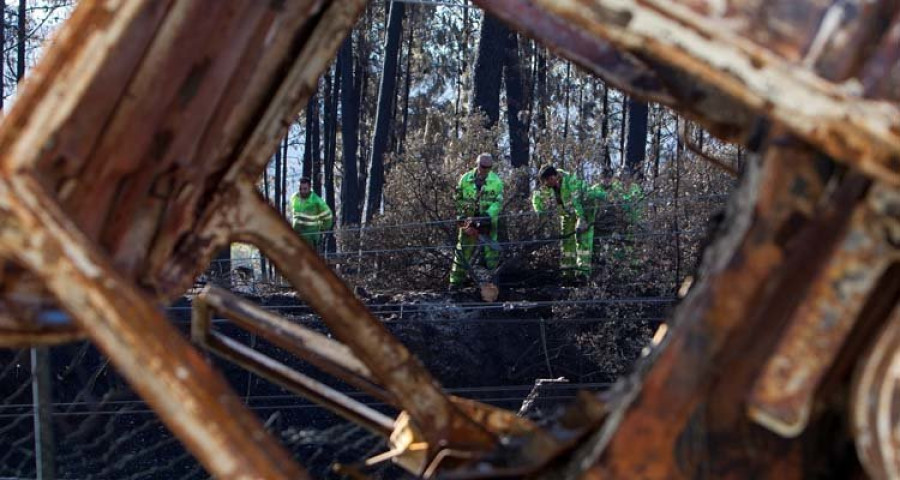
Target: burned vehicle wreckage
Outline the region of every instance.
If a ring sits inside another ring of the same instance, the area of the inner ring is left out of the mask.
[[[900,3],[894,1],[606,0],[476,0],[477,5],[629,94],[668,106],[726,140],[744,144],[757,154],[747,165],[723,225],[705,254],[699,277],[633,373],[602,394],[584,393],[551,424],[539,425],[502,409],[449,395],[257,193],[255,184],[293,115],[300,110],[365,5],[363,1],[233,1],[225,9],[215,0],[83,0],[29,79],[1,128],[0,251],[4,260],[0,345],[7,347],[50,345],[86,338],[95,344],[212,476],[224,478],[305,478],[305,473],[197,350],[204,347],[262,374],[388,439],[392,449],[382,456],[425,478],[794,478],[836,471],[879,478],[900,478],[897,396],[900,347]],[[333,339],[284,321],[225,291],[209,288],[196,302],[191,345],[156,308],[181,295],[219,249],[235,240],[256,245],[272,260],[333,332]],[[213,310],[397,409],[392,418],[235,343],[208,328]],[[56,305],[70,313],[72,324],[45,324],[41,312]]]

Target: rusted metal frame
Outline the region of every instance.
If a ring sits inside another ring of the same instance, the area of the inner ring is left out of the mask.
[[[252,125],[243,125],[244,118],[230,119],[224,127],[225,137],[235,143],[232,153],[227,153],[231,161],[222,164],[225,173],[212,175],[203,181],[216,186],[197,199],[197,211],[185,212],[197,220],[189,223],[177,222],[164,226],[165,236],[155,243],[149,261],[150,274],[144,279],[164,298],[188,289],[193,278],[207,266],[215,253],[229,241],[229,232],[221,225],[218,210],[230,206],[236,182],[256,182],[298,112],[304,108],[310,95],[317,88],[319,76],[332,62],[340,45],[366,6],[366,0],[346,0],[330,2],[304,33],[302,48],[290,64],[268,64],[264,67],[280,75],[277,84],[271,85],[263,78],[254,78],[252,91],[262,90],[275,92],[258,100],[261,105],[239,105],[238,110],[251,110]],[[211,155],[223,155],[221,149],[213,149]]]
[[[393,419],[373,409],[326,385],[298,372],[283,364],[211,329],[212,312],[217,309],[204,301],[195,299],[192,312],[192,340],[206,349],[258,375],[286,388],[371,431],[388,439],[393,430]]]
[[[71,119],[77,117],[82,128],[95,120],[86,110],[82,113],[77,107],[83,97],[95,94],[116,95],[120,92],[166,14],[171,0],[83,0],[60,29],[53,43],[41,60],[25,79],[21,95],[14,106],[3,119],[0,135],[0,151],[4,152],[2,168],[8,171],[28,168],[32,160],[44,150],[56,147],[59,141],[59,129]],[[107,81],[102,84],[92,82],[100,75]],[[123,61],[114,64],[111,59]],[[115,106],[109,105],[106,112]]]
[[[866,356],[859,362],[852,390],[851,416],[859,459],[869,474],[876,479],[889,479],[900,478],[900,442],[896,434],[896,427],[900,422],[897,401],[897,393],[900,388],[900,378],[897,373],[900,369],[900,306],[895,306],[894,310],[887,322],[877,336],[873,345]]]
[[[888,243],[885,233],[889,227],[891,211],[900,211],[900,191],[881,185],[875,185],[870,191],[866,200],[854,213],[840,243],[829,261],[828,267],[808,290],[774,352],[755,384],[748,400],[748,411],[751,417],[763,426],[785,437],[793,437],[800,434],[807,425],[815,396],[826,373],[831,367],[870,296],[877,293],[874,289],[883,272],[898,258],[898,251]]]
[[[336,276],[327,265],[291,228],[284,219],[267,204],[249,182],[239,182],[231,198],[231,208],[223,208],[220,212],[224,224],[231,233],[232,240],[254,244],[274,263],[307,303],[315,310],[333,333],[371,372],[375,380],[396,398],[399,404],[410,416],[431,449],[445,447],[484,452],[492,451],[497,445],[496,437],[464,414],[454,405],[425,368],[352,293],[347,285]]]
[[[305,474],[289,455],[263,428],[260,422],[243,405],[220,374],[212,369],[143,294],[117,273],[108,260],[74,225],[34,179],[26,175],[0,177],[0,223],[0,254],[14,259],[37,276],[136,390],[158,414],[161,419],[211,473],[221,478],[306,478]]]
[[[40,62],[26,77],[16,102],[0,129],[0,150],[3,154],[0,169],[8,171],[29,169],[34,158],[42,154],[52,154],[54,163],[65,167],[78,147],[90,144],[93,137],[87,133],[96,125],[96,130],[102,130],[104,115],[115,106],[119,94],[166,15],[171,0],[149,1],[106,1],[86,0],[81,2],[56,35],[52,47],[47,49]],[[25,273],[13,279],[4,279],[5,287],[4,298],[10,309],[20,322],[28,322],[40,313],[40,306],[19,298],[19,292],[35,298],[49,295]],[[36,177],[48,191],[57,187],[53,180],[41,175]],[[61,338],[35,338],[36,343],[64,341],[65,335]],[[79,103],[86,99],[91,108],[79,108]],[[77,146],[68,140],[77,137]],[[65,136],[60,130],[72,133]]]
[[[639,365],[635,375],[622,381],[615,387],[609,420],[578,448],[560,475],[567,478],[585,476],[589,478],[679,478],[682,474],[675,455],[677,441],[696,411],[703,408],[705,395],[714,385],[722,356],[729,354],[726,350],[731,333],[750,327],[743,320],[758,307],[769,278],[784,262],[784,254],[777,241],[777,234],[797,211],[805,211],[816,203],[816,190],[811,183],[805,192],[795,186],[808,175],[817,175],[809,163],[798,161],[798,153],[789,146],[771,147],[761,168],[754,162],[748,163],[743,184],[730,201],[732,228],[706,252],[700,278],[675,313],[670,323],[670,332],[651,356]]]
[[[211,318],[214,311],[234,320],[244,329],[258,333],[271,342],[302,358],[320,358],[333,359],[332,368],[311,362],[339,379],[359,387],[372,386],[370,373],[345,346],[266,311],[252,303],[220,288],[209,286],[195,298],[192,331],[194,340],[217,354],[320,404],[340,415],[386,437],[392,432],[384,429],[386,417],[376,412],[376,420],[369,418],[370,409],[341,394],[223,336],[212,331]],[[463,398],[450,396],[450,400],[469,417],[489,431],[519,438],[522,446],[515,458],[503,458],[501,463],[519,465],[515,467],[496,467],[487,471],[469,472],[475,478],[524,475],[535,471],[542,465],[574,446],[574,442],[588,431],[600,418],[581,423],[574,429],[567,429],[561,439],[544,432],[531,422],[508,411]],[[395,445],[394,449],[378,458],[403,460],[415,452],[409,450],[410,446]],[[435,459],[443,455],[439,452],[434,454],[429,462],[432,467],[441,463]],[[385,398],[382,390],[382,400],[389,404],[398,405],[394,398]],[[357,375],[367,383],[360,385],[350,382]],[[465,471],[457,471],[452,475],[467,477]],[[428,478],[429,465],[425,465],[425,477]]]
[[[377,399],[391,405],[397,405],[396,399],[376,384],[368,368],[353,356],[349,348],[319,333],[271,313],[240,297],[220,288],[208,286],[194,299],[195,305],[203,305],[225,316],[243,329],[259,335],[271,343],[304,360],[332,376],[355,387]]]
[[[687,149],[705,161],[716,167],[732,177],[738,177],[738,170],[724,161],[714,157],[704,152],[690,137],[687,132],[687,122],[680,122],[678,134],[681,141]]]
[[[864,100],[733,33],[728,27],[669,0],[534,0],[534,4],[543,12],[569,22],[589,35],[605,39],[618,49],[679,72],[677,75],[696,78],[741,105],[786,127],[797,136],[817,146],[835,159],[895,186],[900,185],[900,111],[893,103]]]
[[[41,328],[28,325],[18,330],[11,330],[0,327],[0,348],[26,348],[36,346],[52,346],[84,340],[86,336],[85,333],[78,328],[73,326]],[[15,321],[11,317],[9,320]]]

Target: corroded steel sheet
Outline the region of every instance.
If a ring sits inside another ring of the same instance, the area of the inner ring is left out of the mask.
[[[0,254],[5,260],[0,309],[0,344],[56,342],[82,334],[93,340],[212,474],[224,478],[302,478],[303,472],[154,306],[178,296],[218,249],[234,240],[259,245],[322,317],[350,354],[342,364],[333,345],[312,340],[312,350],[382,387],[403,410],[395,423],[395,454],[414,471],[430,475],[468,465],[459,475],[543,475],[549,478],[796,478],[835,458],[820,438],[851,438],[843,423],[828,420],[848,416],[849,370],[860,368],[853,413],[859,455],[871,475],[896,478],[895,325],[900,286],[896,278],[900,225],[896,196],[900,178],[900,2],[893,0],[477,0],[487,9],[631,94],[669,105],[722,137],[747,144],[762,157],[750,161],[730,209],[729,224],[706,253],[699,277],[670,322],[668,332],[634,373],[602,398],[581,398],[569,412],[544,430],[499,411],[447,396],[420,363],[256,194],[253,184],[363,8],[363,1],[82,0],[0,127]],[[76,328],[46,329],[39,316],[54,301],[70,313]],[[246,350],[242,353],[277,376],[292,374]],[[387,432],[388,419],[357,409],[380,434]],[[876,346],[864,364],[858,361],[867,344]],[[310,394],[318,387],[299,379]]]
[[[884,232],[898,219],[890,217],[890,212],[900,212],[900,191],[876,185],[868,194],[866,199],[854,213],[826,267],[809,288],[780,340],[776,350],[768,360],[752,391],[748,404],[749,412],[756,420],[782,435],[795,436],[801,433],[806,426],[815,396],[821,381],[833,363],[855,324],[879,280],[890,265],[900,259],[900,250],[890,244]]]

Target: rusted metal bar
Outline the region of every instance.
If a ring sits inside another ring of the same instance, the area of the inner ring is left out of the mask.
[[[396,400],[376,384],[368,368],[357,359],[347,347],[323,335],[264,310],[254,304],[218,287],[208,286],[194,299],[194,306],[204,305],[232,320],[242,328],[256,334],[292,354],[307,361],[318,368],[340,380],[345,382],[390,405],[397,405]]]
[[[900,212],[900,191],[879,185],[872,188],[863,205],[855,211],[825,269],[809,288],[779,342],[777,349],[768,360],[751,393],[748,403],[749,413],[756,421],[783,436],[793,437],[801,433],[807,424],[815,395],[827,371],[832,365],[871,295],[876,294],[874,287],[888,267],[900,258],[900,251],[891,244],[885,233],[897,219],[891,217],[891,212]]]
[[[9,310],[0,307],[0,348],[27,348],[33,346],[50,346],[77,341],[85,339],[86,335],[75,323],[54,323],[41,321],[39,312],[34,318],[26,315],[20,315]]]
[[[241,183],[233,194],[231,207],[221,211],[223,221],[231,231],[234,240],[255,244],[273,262],[307,302],[316,310],[337,338],[351,349],[355,357],[367,366],[375,380],[396,398],[401,407],[408,413],[431,448],[449,445],[468,450],[485,452],[493,450],[497,441],[495,437],[456,408],[420,362],[399,342],[393,337],[379,320],[375,318],[323,261],[290,227],[283,218],[261,199],[252,184]]]
[[[195,342],[216,354],[258,375],[286,388],[387,439],[392,434],[394,421],[389,417],[320,382],[314,380],[244,345],[218,333],[211,331],[211,311],[204,305],[196,304],[192,314],[192,337]]]
[[[27,175],[0,176],[0,252],[4,257],[13,258],[39,278],[136,390],[154,409],[163,421],[210,472],[221,478],[305,478],[305,474],[292,460],[290,456],[263,428],[259,420],[249,413],[218,372],[214,371],[152,304],[149,299],[118,274],[105,257],[77,228],[43,191],[41,186]]]

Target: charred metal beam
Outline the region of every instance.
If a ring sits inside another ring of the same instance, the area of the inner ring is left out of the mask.
[[[258,352],[232,339],[211,330],[212,313],[216,310],[202,300],[195,300],[192,313],[192,339],[206,349],[258,375],[286,388],[383,437],[388,438],[393,430],[393,419],[345,395],[340,392]]]
[[[349,348],[323,335],[271,313],[254,304],[220,288],[208,286],[193,300],[196,309],[202,305],[229,318],[242,328],[260,336],[273,344],[302,359],[340,380],[345,382],[390,405],[398,405],[395,398],[376,384],[369,369],[355,357]],[[194,338],[202,338],[202,331],[194,330]],[[199,325],[210,326],[207,322]]]

